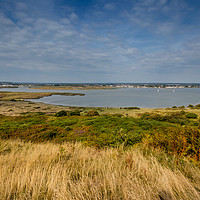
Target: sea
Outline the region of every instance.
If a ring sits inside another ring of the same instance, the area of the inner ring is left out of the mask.
[[[180,106],[187,106],[190,104],[195,105],[200,103],[200,88],[181,88],[169,89],[165,88],[161,89],[155,88],[120,88],[116,89],[96,90],[50,90],[34,89],[30,89],[26,87],[20,87],[18,88],[1,88],[0,91],[23,92],[61,92],[80,93],[84,93],[84,96],[72,96],[54,95],[49,97],[45,97],[38,99],[30,99],[30,101],[35,102],[41,102],[49,104],[69,106],[88,107],[129,107],[152,108],[165,108],[175,106],[179,107]]]

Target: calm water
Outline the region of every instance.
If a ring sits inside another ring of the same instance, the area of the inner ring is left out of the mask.
[[[156,108],[163,107],[182,106],[186,106],[189,104],[200,104],[200,88],[187,88],[175,89],[174,93],[172,89],[160,89],[158,93],[157,88],[124,88],[109,90],[72,90],[74,91],[68,90],[38,90],[30,89],[23,87],[21,88],[13,88],[7,89],[9,88],[0,89],[0,91],[33,92],[66,92],[81,93],[85,93],[85,96],[64,96],[56,95],[35,100],[30,100],[36,102],[42,102],[50,104],[61,105],[74,106],[109,107],[125,107],[132,106],[143,107]]]

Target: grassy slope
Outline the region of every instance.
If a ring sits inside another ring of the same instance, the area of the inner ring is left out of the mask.
[[[8,141],[0,141],[0,199],[78,199],[121,199],[150,200],[168,199],[173,200],[177,199],[198,200],[200,197],[200,169],[186,161],[182,163],[175,162],[165,155],[157,152],[145,154],[144,150],[131,148],[126,150],[121,145],[117,148],[108,148],[99,150],[92,147],[84,147],[79,143],[65,143],[61,145],[49,143],[39,144],[26,143],[8,140]],[[158,161],[161,157],[163,161]]]
[[[108,113],[107,115],[95,116],[84,116],[89,109],[82,110],[82,116],[72,116],[56,117],[52,115],[47,115],[43,113],[30,113],[20,116],[0,116],[0,199],[120,199],[153,199],[162,199],[166,200],[170,199],[187,199],[196,200],[200,199],[200,170],[199,166],[200,144],[200,125],[199,118],[195,119],[190,119],[186,118],[186,114],[177,109],[145,109],[151,112],[141,116],[143,110],[133,110],[105,108],[96,109],[102,114]],[[200,109],[185,109],[186,112],[194,112],[198,114]],[[125,115],[122,118],[118,113]],[[22,142],[17,139],[20,139],[27,142]],[[130,116],[137,116],[137,118],[129,117]]]

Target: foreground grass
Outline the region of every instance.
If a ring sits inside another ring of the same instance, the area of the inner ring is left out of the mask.
[[[7,141],[1,140],[0,143],[0,199],[95,199],[121,199],[150,200],[163,199],[168,200],[179,199],[196,200],[200,199],[200,170],[196,167],[185,160],[181,165],[178,161],[174,162],[173,157],[170,159],[164,154],[154,151],[147,151],[135,148],[124,149],[123,145],[116,148],[97,149],[93,147],[85,147],[78,143],[63,143],[62,145],[49,143],[41,144],[25,143],[20,141],[8,140]]]

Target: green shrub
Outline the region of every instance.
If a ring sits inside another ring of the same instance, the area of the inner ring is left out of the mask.
[[[134,109],[138,109],[139,110],[141,108],[137,107],[124,107],[124,109],[131,109],[129,110]]]
[[[185,115],[185,111],[183,110],[181,110],[180,113],[181,115]]]
[[[176,112],[163,115],[159,114],[149,113],[145,113],[141,115],[141,119],[148,120],[150,119],[153,120],[173,123],[177,123],[183,125],[187,124],[188,122],[189,124],[189,120],[185,117],[185,112],[183,111],[179,111],[181,112]]]
[[[187,113],[185,116],[188,118],[195,119],[199,116],[198,115],[194,113]]]
[[[64,110],[62,110],[58,112],[54,115],[57,117],[67,116],[67,112]]]
[[[200,104],[196,104],[198,105],[195,105],[195,108],[199,109],[200,108]]]
[[[69,126],[66,126],[65,129],[67,131],[69,131],[73,129]]]
[[[78,110],[74,111],[69,112],[69,115],[72,116],[80,116],[80,111]]]
[[[177,108],[177,106],[172,106],[172,108]]]
[[[190,104],[186,107],[189,108],[193,108],[195,107],[191,104]]]
[[[99,113],[95,110],[91,110],[89,111],[88,111],[86,115],[89,116],[99,116]]]

